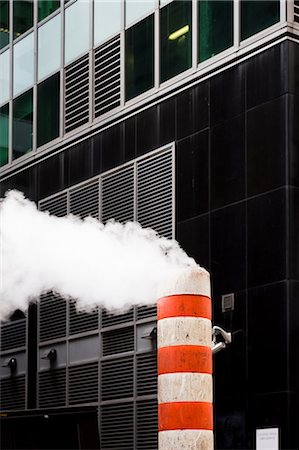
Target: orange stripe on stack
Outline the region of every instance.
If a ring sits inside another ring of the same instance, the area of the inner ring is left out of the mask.
[[[211,299],[205,295],[182,294],[166,296],[158,300],[158,377],[159,417],[159,450],[165,450],[170,447],[174,449],[196,449],[199,441],[203,439],[209,450],[213,448],[213,407],[211,398],[212,386],[212,357],[211,346],[203,345],[208,343],[207,337],[207,327],[211,326]],[[199,330],[202,330],[203,337],[199,335]]]

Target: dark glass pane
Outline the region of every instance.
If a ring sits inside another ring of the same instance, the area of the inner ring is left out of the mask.
[[[198,62],[201,62],[219,53],[233,45],[233,0],[221,0],[219,1],[203,0],[198,2]]]
[[[2,166],[8,163],[8,147],[9,131],[8,133],[9,125],[9,105],[7,104],[0,108],[0,166]]]
[[[174,1],[168,5],[161,9],[160,61],[161,77],[162,82],[182,72],[191,67],[192,61],[192,30],[191,28],[192,4],[190,0],[183,1]]]
[[[7,45],[9,42],[9,1],[0,0],[0,49]]]
[[[31,151],[32,149],[33,116],[33,94],[32,89],[14,100],[13,105],[13,160]]]
[[[38,20],[40,21],[49,15],[53,12],[60,7],[60,0],[39,0],[38,5]]]
[[[37,146],[40,146],[59,136],[59,94],[60,92],[59,73],[58,73],[38,85],[37,100]]]
[[[13,0],[13,34],[14,38],[16,38],[29,29],[33,26],[33,1],[27,0]]]
[[[150,16],[126,31],[126,56],[125,60],[126,78],[126,100],[130,99],[153,87],[154,83],[154,25],[153,16]]]
[[[241,39],[243,40],[264,29],[274,24],[279,21],[280,17],[280,0],[242,0],[241,7]]]

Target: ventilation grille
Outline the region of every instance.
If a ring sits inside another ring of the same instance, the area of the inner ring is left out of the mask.
[[[106,327],[122,323],[133,321],[134,317],[134,308],[131,308],[128,312],[121,314],[112,314],[103,309],[102,312],[102,327]]]
[[[86,332],[92,330],[98,329],[98,309],[90,313],[78,312],[76,311],[76,307],[74,303],[69,303],[69,334],[73,334]]]
[[[66,400],[66,371],[64,367],[63,369],[59,369],[42,372],[39,373],[39,391],[38,400],[39,408],[52,407],[65,406]]]
[[[143,319],[149,317],[156,317],[157,315],[157,307],[156,305],[154,306],[141,306],[137,308],[137,320]]]
[[[66,301],[53,293],[49,292],[49,293],[42,295],[40,299],[39,312],[39,329],[40,341],[44,341],[48,340],[66,336]]]
[[[47,211],[51,214],[60,217],[67,215],[67,194],[65,191],[65,193],[58,195],[53,198],[40,201],[39,205],[39,209],[42,211]]]
[[[157,394],[157,356],[156,352],[151,353],[141,354],[137,355],[137,395],[140,396],[152,394]]]
[[[133,165],[129,167],[118,171],[106,176],[103,176],[102,181],[102,220],[104,223],[108,220],[113,218],[117,221],[123,222],[132,221],[134,220],[134,168]]]
[[[0,386],[1,386],[0,399],[0,407],[1,411],[25,409],[25,375],[20,376],[1,379]]]
[[[99,183],[97,179],[97,181],[70,191],[70,208],[69,212],[81,218],[84,218],[88,216],[91,216],[98,219],[99,207]]]
[[[156,400],[148,400],[141,402],[142,401],[137,402],[137,450],[158,450],[158,406]]]
[[[94,90],[95,112],[95,118],[111,110],[120,105],[120,37],[118,36],[98,48],[95,52],[95,81]]]
[[[298,23],[299,23],[299,1],[295,0],[294,3],[294,21]]]
[[[133,373],[133,356],[129,356],[129,357],[103,361],[101,371],[101,399],[102,401],[131,397],[133,396],[133,382],[134,378]]]
[[[88,122],[89,120],[89,56],[88,54],[65,69],[65,131],[68,132]]]
[[[125,352],[134,351],[134,327],[128,327],[110,331],[104,332],[102,336],[103,338],[103,356],[106,356]]]
[[[172,151],[170,150],[156,156],[140,161],[137,166],[137,221],[141,223],[143,227],[150,227],[165,237],[172,238],[173,206],[173,176]]]
[[[100,438],[102,450],[110,449],[115,450],[133,450],[134,446],[134,414],[133,403],[123,403],[125,404],[109,405],[105,405],[101,407],[100,414],[100,426],[101,434]]]
[[[98,401],[98,361],[78,366],[69,367],[69,404],[71,405],[96,402]]]
[[[14,348],[23,347],[26,345],[26,319],[20,319],[22,320],[11,322],[6,323],[1,325],[1,351],[3,351]]]

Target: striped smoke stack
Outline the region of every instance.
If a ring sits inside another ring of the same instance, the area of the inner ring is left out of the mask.
[[[213,390],[212,377],[212,353],[211,349],[212,341],[210,281],[209,273],[199,268],[185,271],[158,301],[158,392],[159,414],[159,450],[213,450],[213,413],[212,394]]]

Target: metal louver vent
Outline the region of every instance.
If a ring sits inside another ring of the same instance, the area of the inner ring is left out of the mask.
[[[66,372],[65,368],[60,368],[62,369],[51,370],[39,373],[39,381],[38,400],[38,404],[39,408],[52,407],[65,406],[66,400]]]
[[[294,3],[294,21],[299,23],[299,1],[297,0],[295,0]]]
[[[79,366],[73,366],[69,367],[69,404],[71,405],[96,402],[98,401],[98,362],[97,361]]]
[[[1,388],[0,395],[0,410],[3,411],[25,409],[25,375],[13,377],[6,378],[2,378],[0,384]]]
[[[88,313],[81,312],[77,312],[75,304],[71,302],[69,305],[69,334],[73,334],[85,332],[92,330],[98,329],[98,310]]]
[[[133,373],[133,355],[128,357],[120,358],[111,360],[111,359],[102,362],[101,373],[101,399],[102,401],[131,397],[133,396],[133,382],[134,378]]]
[[[103,356],[112,355],[125,352],[134,351],[134,327],[127,327],[109,331],[107,331],[102,334],[103,342]]]
[[[137,450],[158,450],[158,409],[157,400],[153,399],[154,400],[140,401],[137,402]]]
[[[102,311],[102,327],[106,327],[122,323],[133,321],[134,317],[134,308],[131,308],[130,310],[125,313],[119,314],[108,313],[104,308]]]
[[[143,227],[150,227],[157,231],[159,234],[172,239],[173,217],[173,166],[172,162],[173,158],[171,149],[152,157],[139,161],[137,165],[137,221],[141,223]]]
[[[108,449],[115,450],[133,450],[134,446],[134,412],[133,403],[122,403],[124,404],[108,405],[102,406],[100,410],[100,433],[101,449],[104,450]]]
[[[94,84],[95,118],[111,110],[120,105],[120,38],[118,35],[117,37],[104,44],[95,51],[95,86]]]
[[[88,122],[89,120],[89,55],[86,55],[65,69],[65,132],[68,132]]]
[[[155,352],[148,353],[142,354],[137,355],[137,395],[140,396],[152,394],[157,394],[157,353]]]
[[[26,319],[22,319],[20,320],[1,324],[1,351],[3,351],[14,348],[23,347],[26,345]]]
[[[40,341],[44,341],[57,338],[66,336],[66,301],[60,297],[51,292],[42,295],[40,299],[39,310],[39,331]]]
[[[67,193],[65,192],[49,199],[44,200],[40,201],[39,205],[39,209],[42,211],[47,211],[51,214],[60,217],[67,215]]]
[[[98,218],[99,212],[99,183],[97,179],[96,181],[80,187],[70,191],[70,208],[69,212],[81,218],[86,218],[84,217],[90,216]]]
[[[134,168],[132,164],[131,166],[102,177],[102,219],[103,223],[110,219],[114,219],[121,222],[134,221]]]
[[[137,320],[143,319],[149,317],[156,317],[157,315],[157,306],[155,305],[153,306],[141,306],[137,308]]]

